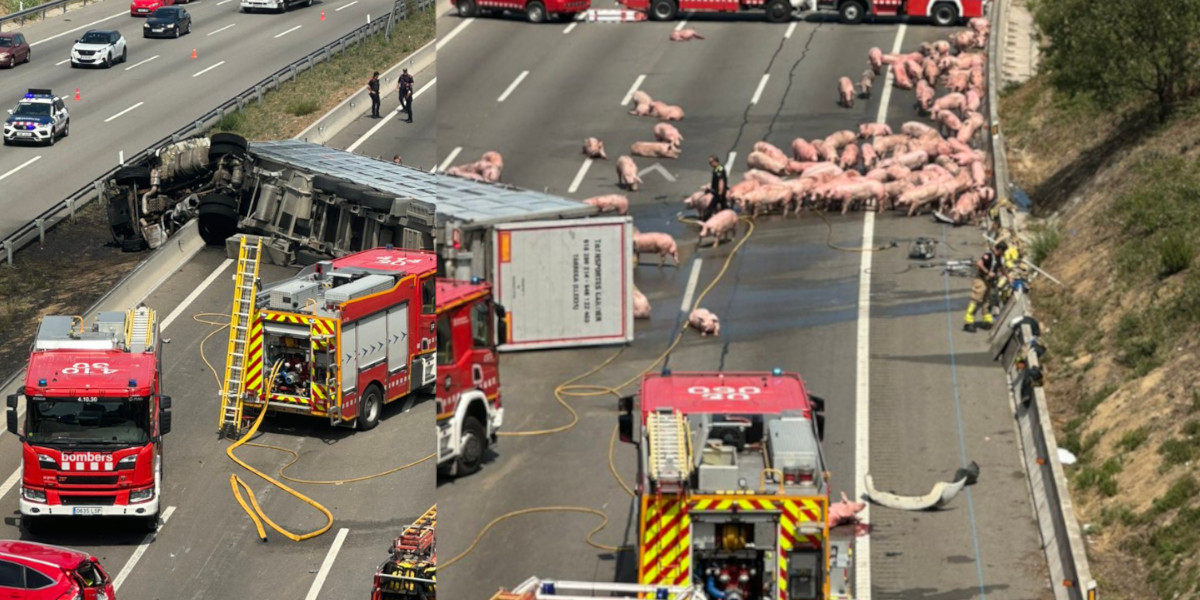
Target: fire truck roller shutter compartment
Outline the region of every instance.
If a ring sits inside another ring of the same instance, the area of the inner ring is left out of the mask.
[[[356,328],[357,334],[357,350],[359,357],[359,370],[364,371],[382,362],[386,356],[385,350],[386,346],[385,341],[387,332],[386,327],[386,314],[380,313],[361,320]]]
[[[342,329],[340,341],[341,353],[342,393],[350,392],[357,387],[357,355],[355,350],[356,346],[356,324],[345,324]]]
[[[407,367],[410,359],[408,352],[409,320],[409,307],[407,302],[388,310],[387,315],[387,346],[388,368],[389,373],[394,373]]]

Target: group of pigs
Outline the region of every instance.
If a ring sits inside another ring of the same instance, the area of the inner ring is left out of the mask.
[[[472,163],[452,166],[446,169],[445,174],[486,182],[495,183],[499,181],[503,168],[503,160],[500,154],[494,151],[488,151],[483,154],[481,159]]]

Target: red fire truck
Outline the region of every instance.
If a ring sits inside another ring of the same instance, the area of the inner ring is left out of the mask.
[[[485,14],[509,12],[523,12],[531,23],[541,23],[554,18],[566,21],[574,20],[575,16],[586,11],[590,8],[590,0],[451,0],[459,15],[464,18],[476,17],[477,13]]]
[[[824,600],[849,597],[851,540],[831,540],[827,521],[829,486],[822,449],[824,401],[809,394],[799,376],[776,369],[770,372],[678,373],[647,374],[643,377],[639,398],[621,398],[620,432],[622,440],[638,444],[640,457],[637,490],[639,510],[639,584],[662,586],[702,585],[709,596],[731,600]]]
[[[369,430],[378,423],[382,405],[421,392],[431,393],[436,377],[434,320],[436,255],[428,251],[397,249],[390,246],[364,251],[308,266],[290,279],[263,287],[256,298],[256,311],[250,323],[244,406],[328,418],[333,425]],[[269,397],[263,379],[282,361]]]
[[[493,302],[490,284],[475,278],[470,281],[437,279],[437,346],[438,374],[443,383],[437,387],[438,466],[446,474],[466,475],[478,471],[488,447],[495,444],[503,419],[500,395],[497,341],[507,340],[507,326],[504,308]]]
[[[420,517],[403,529],[400,536],[395,539],[389,551],[390,555],[377,571],[374,577],[371,600],[436,600],[436,520],[437,508],[435,504]]]
[[[88,330],[79,316],[43,316],[32,349],[23,390],[7,397],[7,428],[22,441],[22,483],[19,503],[22,525],[33,534],[44,517],[82,515],[139,517],[150,532],[157,528],[162,480],[162,436],[171,431],[171,398],[161,393],[161,342],[154,310],[141,306],[124,312],[100,312]],[[22,394],[26,398],[23,423],[19,422],[18,402]]]
[[[843,23],[859,23],[867,16],[902,16],[932,19],[937,25],[948,26],[957,24],[966,19],[984,16],[986,0],[816,0],[817,10],[833,10],[838,11]]]

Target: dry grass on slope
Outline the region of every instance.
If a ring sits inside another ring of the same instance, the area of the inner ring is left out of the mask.
[[[1042,279],[1033,294],[1048,349],[1047,392],[1060,444],[1080,458],[1068,471],[1077,515],[1087,526],[1091,569],[1107,598],[1179,598],[1200,596],[1200,504],[1197,468],[1200,455],[1200,301],[1200,167],[1200,117],[1195,109],[1186,110],[1165,127],[1157,127],[1136,115],[1123,119],[1094,111],[1082,102],[1056,100],[1039,78],[1003,95],[1001,110],[1015,180],[1034,200],[1039,216],[1054,215],[1041,224],[1034,251],[1044,268],[1067,284],[1062,288]]]

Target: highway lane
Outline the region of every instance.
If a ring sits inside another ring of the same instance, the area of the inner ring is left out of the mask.
[[[415,72],[409,67],[415,82],[413,106],[413,123],[404,122],[408,115],[400,111],[398,96],[393,82],[381,99],[381,113],[384,119],[373,119],[368,116],[370,106],[368,102],[364,113],[325,144],[329,146],[388,161],[398,154],[402,157],[403,164],[428,171],[436,166],[437,157],[436,134],[436,63],[432,63],[427,67]]]
[[[849,27],[811,21],[776,26],[757,22],[692,21],[707,40],[687,43],[667,42],[673,24],[595,24],[530,26],[510,19],[476,19],[441,50],[445,104],[439,114],[438,154],[467,161],[490,149],[505,154],[504,182],[579,197],[618,192],[612,162],[596,161],[582,174],[581,138],[594,135],[603,139],[613,160],[634,141],[652,139],[653,120],[628,116],[620,103],[636,82],[653,97],[684,106],[684,154],[678,161],[636,158],[646,185],[630,196],[635,224],[644,231],[667,231],[679,239],[683,268],[641,266],[635,279],[654,307],[653,319],[638,324],[638,342],[593,381],[611,385],[633,376],[665,349],[676,329],[693,257],[702,258],[698,294],[719,271],[730,249],[695,249],[695,230],[678,224],[679,199],[707,181],[706,155],[733,153],[734,182],[754,141],[766,139],[785,149],[794,135],[809,138],[877,119],[882,79],[873,98],[847,110],[836,106],[836,78],[861,74],[871,45],[890,51],[898,34],[896,25]],[[985,342],[958,331],[966,282],[951,281],[950,301],[939,278],[902,283],[903,251],[876,253],[891,270],[871,267],[870,358],[870,466],[878,482],[916,494],[960,465],[953,448],[923,441],[956,442],[962,421],[964,452],[998,475],[949,511],[917,517],[872,509],[878,543],[870,548],[874,592],[882,597],[978,597],[1030,598],[1045,586],[1025,574],[1040,557],[1026,489],[1009,475],[1021,469],[1011,431],[976,435],[978,425],[1003,419],[1004,395],[991,364],[976,359]],[[670,358],[672,369],[795,369],[829,402],[827,442],[834,489],[852,494],[863,472],[856,472],[857,322],[860,254],[831,249],[862,245],[862,215],[830,216],[830,228],[809,213],[799,220],[765,219],[703,304],[722,317],[722,340],[686,339]],[[614,521],[601,540],[632,542],[629,499],[608,473],[605,455],[616,414],[610,398],[574,400],[583,419],[573,432],[531,439],[504,438],[495,460],[476,476],[440,483],[439,496],[446,524],[439,537],[444,557],[460,553],[490,520],[510,510],[546,505],[581,505],[604,509]],[[581,541],[596,519],[567,515],[526,517],[499,525],[473,553],[443,575],[443,592],[453,598],[485,597],[499,585],[513,586],[529,575],[601,581],[633,578],[630,556],[589,549]],[[506,355],[502,364],[507,431],[544,428],[566,421],[551,393],[553,386],[605,359],[613,348]],[[925,220],[910,221],[883,214],[876,223],[875,245],[896,241],[902,249],[916,236],[938,231]],[[904,368],[914,359],[912,341],[934,339],[922,354],[947,354],[949,341],[972,358],[954,363],[944,357],[923,369]],[[916,117],[910,92],[894,91],[886,116],[893,127]],[[910,26],[903,39],[903,50],[945,36],[945,30]],[[898,416],[894,396],[928,395],[928,411]],[[617,451],[617,468],[628,480],[635,472],[629,447]],[[977,237],[966,229],[948,233],[956,245]],[[458,29],[456,17],[439,22],[439,31]],[[675,181],[648,167],[660,163]]]
[[[6,189],[0,204],[0,237],[5,236],[116,164],[121,151],[127,158],[183,126],[277,70],[364,24],[369,13],[376,19],[394,4],[387,0],[333,0],[279,14],[239,13],[236,0],[200,0],[184,5],[193,16],[193,32],[178,39],[143,39],[140,33],[144,19],[129,17],[127,3],[101,2],[22,29],[33,44],[33,62],[4,73],[2,102],[8,109],[27,88],[48,88],[66,98],[71,115],[71,135],[51,147],[15,146],[0,148],[0,184]],[[92,28],[116,28],[125,35],[129,47],[128,62],[109,69],[72,68],[66,63],[71,47],[84,30]],[[76,88],[80,89],[81,101],[73,100]]]
[[[231,495],[229,476],[235,472],[251,486],[266,513],[283,527],[302,533],[321,527],[323,515],[233,464],[223,453],[230,442],[215,439],[219,403],[216,379],[200,358],[203,338],[216,327],[193,321],[193,315],[206,312],[226,314],[231,304],[232,267],[215,276],[212,284],[170,324],[163,336],[171,340],[164,352],[164,387],[174,398],[174,430],[165,438],[164,503],[176,507],[156,538],[143,551],[120,588],[122,598],[306,598],[341,528],[349,530],[338,552],[332,556],[320,597],[360,597],[370,592],[371,576],[400,527],[434,504],[434,462],[430,460],[392,475],[341,485],[288,484],[331,509],[336,520],[327,534],[301,543],[291,542],[268,528],[269,544],[259,541],[252,524]],[[389,405],[378,428],[364,433],[331,428],[323,420],[292,417],[269,418],[256,442],[289,448],[301,454],[300,461],[287,472],[292,477],[317,480],[339,480],[381,472],[422,458],[433,449],[433,402],[427,401],[410,406]],[[97,554],[115,577],[137,552],[142,535],[130,532],[124,522],[55,523],[37,540],[83,548]],[[220,249],[206,249],[146,300],[164,319],[226,259]],[[272,476],[292,457],[279,451],[242,447],[237,455]],[[0,536],[14,539],[27,535],[17,529],[16,488],[2,495],[8,510]],[[7,474],[17,467],[18,445],[11,434],[0,439],[0,472]],[[203,344],[208,358],[220,371],[228,335],[222,331]],[[269,282],[286,276],[295,270],[263,265],[260,275]],[[221,322],[229,317],[208,317]]]

